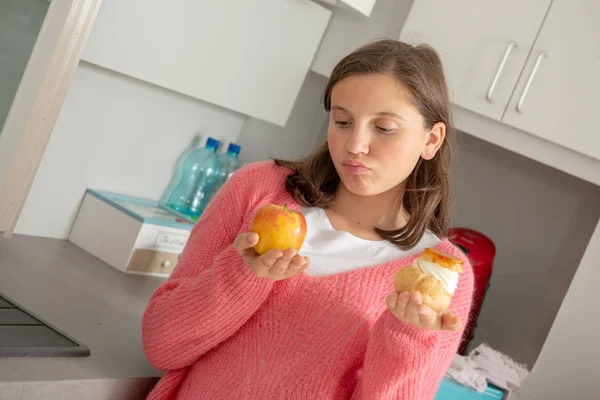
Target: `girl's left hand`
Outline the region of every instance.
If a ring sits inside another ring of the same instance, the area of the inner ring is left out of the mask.
[[[458,330],[461,326],[460,318],[456,316],[449,311],[439,314],[434,311],[429,307],[422,303],[422,297],[420,293],[416,291],[411,293],[405,292],[399,294],[394,291],[387,297],[386,302],[391,312],[400,320],[418,327],[431,330],[446,330],[453,331]]]

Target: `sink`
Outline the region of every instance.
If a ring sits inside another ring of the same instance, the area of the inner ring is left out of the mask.
[[[6,297],[0,296],[0,357],[85,357],[90,355],[89,349],[82,344],[53,327]]]

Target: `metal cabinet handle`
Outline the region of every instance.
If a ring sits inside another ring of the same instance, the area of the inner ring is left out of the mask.
[[[491,103],[493,102],[492,97],[493,93],[504,68],[508,58],[512,51],[517,45],[515,42],[510,42],[507,47],[505,51],[501,61],[497,69],[493,79],[491,83],[486,96],[487,100]]]
[[[523,111],[523,104],[527,95],[535,75],[540,65],[542,60],[547,56],[546,52],[542,51],[538,56],[528,79],[526,83],[520,98],[519,99],[516,106],[516,110],[520,113],[524,112]]]

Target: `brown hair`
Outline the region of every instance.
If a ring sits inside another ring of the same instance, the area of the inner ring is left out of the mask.
[[[408,223],[399,230],[387,231],[375,228],[376,232],[384,239],[388,240],[402,249],[410,249],[416,245],[428,229],[439,237],[446,237],[450,218],[450,182],[449,175],[454,139],[454,134],[451,122],[451,106],[441,61],[435,50],[426,45],[413,46],[394,40],[381,40],[362,46],[344,58],[335,66],[323,95],[325,110],[330,112],[332,88],[341,80],[347,76],[361,74],[383,73],[392,75],[411,92],[414,104],[424,118],[426,129],[431,128],[436,122],[443,122],[446,126],[446,137],[435,157],[430,160],[420,159],[407,179],[402,201],[404,209],[408,216]],[[286,189],[302,205],[326,208],[333,202],[340,180],[330,155],[326,142],[320,148],[303,160],[297,161],[274,160],[278,165],[287,167],[294,172],[286,178]]]

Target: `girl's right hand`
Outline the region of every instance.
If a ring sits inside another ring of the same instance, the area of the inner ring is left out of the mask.
[[[295,249],[289,248],[284,251],[276,249],[268,251],[262,255],[258,255],[253,247],[259,242],[259,235],[251,232],[238,235],[233,244],[235,249],[256,276],[265,278],[277,281],[292,277],[296,275],[307,268],[310,260],[297,254]]]

